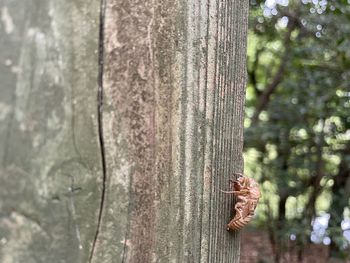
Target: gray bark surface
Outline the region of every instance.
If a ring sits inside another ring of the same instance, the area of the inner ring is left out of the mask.
[[[188,262],[239,262],[239,235],[226,231],[226,225],[233,216],[233,196],[222,194],[219,189],[227,189],[234,172],[242,172],[243,124],[246,75],[246,48],[248,1],[234,0],[230,1],[108,0],[0,0],[1,17],[0,28],[0,201],[0,262]]]
[[[7,1],[1,0],[0,4],[1,12],[0,62],[1,72],[0,105],[1,109],[0,136],[0,158],[1,163],[0,178],[0,263],[73,262],[87,262],[89,257],[87,252],[91,250],[91,244],[96,231],[98,211],[100,205],[102,174],[97,124],[97,91],[98,59],[99,1],[43,0]]]

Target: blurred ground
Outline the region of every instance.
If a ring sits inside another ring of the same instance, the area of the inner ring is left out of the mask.
[[[272,248],[269,241],[268,236],[266,232],[260,231],[244,230],[242,234],[241,245],[241,263],[268,263],[273,262],[273,255]],[[306,250],[305,248],[305,254],[302,262],[306,263],[323,263],[330,262],[328,259],[329,250],[329,246],[314,244],[310,244]],[[294,263],[299,262],[297,258],[297,252],[294,245],[291,240],[289,252],[285,253],[284,255],[282,263]]]

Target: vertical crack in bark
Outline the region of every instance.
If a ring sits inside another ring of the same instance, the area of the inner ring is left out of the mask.
[[[103,101],[103,88],[104,56],[104,30],[105,8],[105,0],[101,0],[100,7],[99,35],[99,48],[98,61],[99,65],[98,78],[98,87],[97,102],[98,100],[97,111],[98,132],[101,155],[102,171],[102,190],[99,210],[98,219],[96,230],[89,259],[89,262],[92,262],[98,237],[100,230],[103,211],[105,198],[106,186],[106,182],[107,176],[106,167],[105,148],[103,134],[103,115],[102,111]]]

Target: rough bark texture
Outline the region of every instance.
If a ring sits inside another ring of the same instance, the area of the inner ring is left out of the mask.
[[[1,74],[0,119],[0,156],[2,163],[0,170],[0,262],[239,262],[239,234],[226,232],[226,225],[233,216],[233,197],[218,191],[229,187],[228,181],[234,172],[242,172],[243,116],[246,76],[245,68],[248,1],[112,0],[25,0],[0,0],[1,15],[0,60]]]

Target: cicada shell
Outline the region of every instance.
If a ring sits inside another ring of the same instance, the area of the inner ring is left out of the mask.
[[[259,186],[254,179],[242,176],[235,181],[233,181],[233,191],[225,192],[226,193],[232,193],[236,195],[237,201],[234,208],[236,213],[234,217],[227,226],[230,231],[238,230],[242,228],[249,223],[254,215],[255,210],[260,197],[260,193]]]

